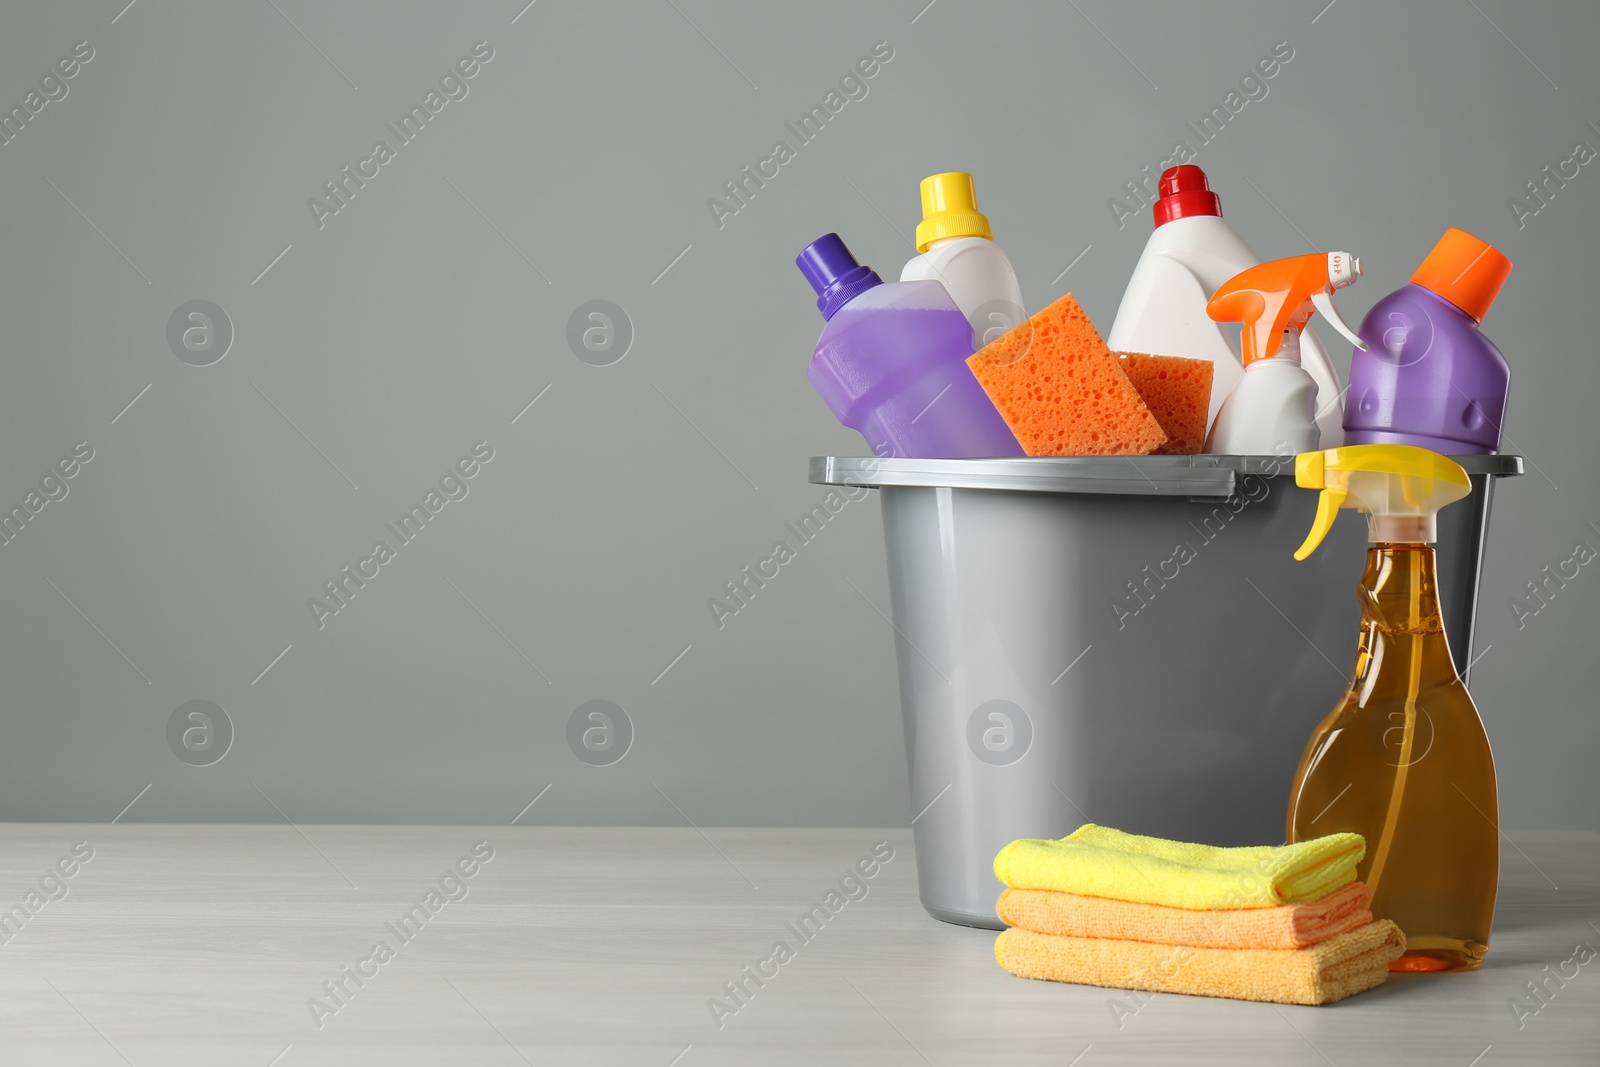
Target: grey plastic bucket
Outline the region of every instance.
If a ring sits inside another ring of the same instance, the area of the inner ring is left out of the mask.
[[[1181,456],[934,460],[816,457],[810,462],[813,483],[875,487],[881,491],[921,900],[931,915],[948,922],[999,929],[992,858],[1004,844],[1021,837],[1060,837],[1087,821],[1169,838],[1225,845],[1281,842],[1292,775],[1311,731],[1344,691],[1360,625],[1356,591],[1366,548],[1365,519],[1343,514],[1317,553],[1303,563],[1291,556],[1311,527],[1317,495],[1294,485],[1292,457]],[[1518,456],[1455,456],[1472,477],[1473,493],[1439,515],[1439,595],[1457,671],[1468,674],[1484,538],[1494,479],[1523,471]]]

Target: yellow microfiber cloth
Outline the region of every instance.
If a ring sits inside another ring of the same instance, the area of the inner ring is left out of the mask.
[[[1005,924],[1038,933],[1083,938],[1099,938],[1207,948],[1295,950],[1313,945],[1373,922],[1366,885],[1353,881],[1316,902],[1239,910],[1190,910],[1043,890],[1007,889],[998,897],[997,914]]]
[[[1087,823],[1061,840],[1020,839],[1007,845],[995,856],[994,874],[1010,888],[1048,890],[1194,910],[1261,908],[1313,901],[1356,879],[1354,870],[1365,854],[1365,839],[1359,834],[1341,833],[1284,846],[1214,847],[1136,835]]]
[[[1059,936],[1012,928],[999,935],[994,949],[998,963],[1016,976],[1099,986],[1304,1005],[1326,1004],[1380,985],[1388,978],[1387,964],[1404,953],[1405,937],[1394,923],[1382,919],[1300,950],[1202,948],[1110,939]]]

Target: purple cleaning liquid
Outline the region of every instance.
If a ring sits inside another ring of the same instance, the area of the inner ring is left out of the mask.
[[[1353,353],[1343,425],[1347,444],[1393,443],[1415,445],[1446,454],[1490,454],[1498,452],[1509,384],[1509,367],[1499,350],[1478,328],[1512,268],[1511,261],[1487,243],[1461,230],[1449,229],[1407,284],[1381,299],[1365,317],[1358,332],[1369,349]]]
[[[796,263],[819,294],[818,305],[827,321],[806,375],[840,423],[859,430],[876,456],[903,458],[1020,457],[1024,452],[965,361],[973,353],[971,325],[939,281],[884,282],[869,268],[860,266],[835,234],[828,234],[806,247]]]

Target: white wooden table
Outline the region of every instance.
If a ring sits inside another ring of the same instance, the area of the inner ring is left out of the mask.
[[[1500,904],[1488,963],[1475,974],[1396,976],[1385,987],[1329,1008],[1279,1007],[1161,994],[1140,1008],[1116,991],[1013,979],[994,963],[991,934],[931,920],[916,902],[914,860],[907,831],[488,827],[347,827],[0,824],[0,909],[23,905],[0,930],[0,1064],[298,1067],[339,1064],[601,1064],[694,1067],[712,1064],[1267,1064],[1600,1064],[1600,961],[1570,963],[1579,944],[1600,952],[1600,835],[1520,834],[1504,850]],[[860,890],[804,942],[790,929],[882,839],[895,850]],[[453,881],[430,903],[427,892],[481,840],[494,857]],[[401,940],[393,925],[415,904],[419,911]],[[741,971],[747,964],[771,974],[759,987]],[[748,991],[740,1004],[723,986],[742,979]],[[71,858],[78,841],[94,848],[87,863]],[[1546,982],[1542,1002],[1527,993],[1529,980]],[[385,961],[372,953],[380,939],[393,951]],[[781,939],[790,957],[770,962]]]

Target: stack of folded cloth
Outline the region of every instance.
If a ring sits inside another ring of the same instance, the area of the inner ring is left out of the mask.
[[[1017,976],[1109,987],[1311,1005],[1329,1003],[1384,983],[1389,963],[1404,953],[1405,937],[1392,921],[1372,919],[1366,887],[1354,878],[1366,850],[1359,834],[1341,833],[1291,845],[1223,848],[1145,837],[1088,824],[1061,840],[1020,839],[1004,847],[995,859],[995,875],[1007,886],[996,907],[1007,927],[994,946],[999,964]]]

